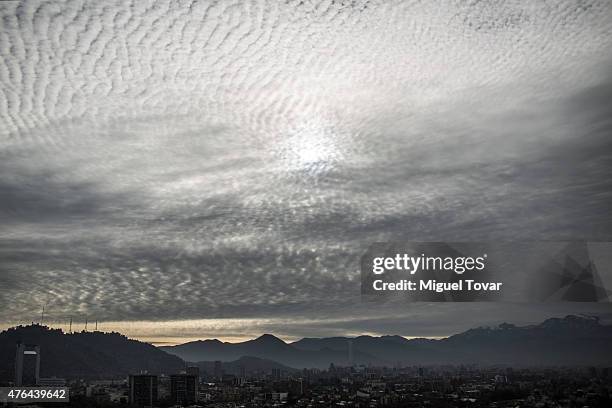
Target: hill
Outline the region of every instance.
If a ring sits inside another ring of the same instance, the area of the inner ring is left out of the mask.
[[[36,344],[40,345],[41,362],[40,371],[41,377],[88,378],[117,378],[145,370],[152,373],[174,373],[183,368],[185,364],[180,358],[166,353],[150,344],[130,339],[118,333],[86,332],[67,334],[60,330],[38,325],[14,327],[0,333],[0,382],[12,381],[14,377],[14,362],[17,342]]]

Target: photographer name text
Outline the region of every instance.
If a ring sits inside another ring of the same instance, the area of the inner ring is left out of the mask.
[[[395,282],[385,282],[381,279],[373,281],[373,289],[376,291],[430,291],[439,293],[449,291],[500,291],[503,284],[502,282],[480,282],[470,279],[465,279],[452,282],[441,282],[431,279],[427,280],[423,279],[416,281],[403,279]]]

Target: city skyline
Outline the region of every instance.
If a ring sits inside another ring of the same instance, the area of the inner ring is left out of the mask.
[[[231,407],[240,402],[256,407],[271,407],[283,400],[289,405],[323,407],[334,401],[339,405],[362,407],[376,405],[394,407],[407,406],[463,406],[466,399],[475,407],[491,405],[513,407],[517,404],[554,401],[556,406],[570,407],[574,401],[591,406],[609,406],[612,356],[609,348],[612,326],[593,318],[572,315],[548,320],[529,326],[503,324],[493,328],[475,328],[442,340],[404,339],[395,336],[377,337],[305,339],[288,344],[268,334],[247,342],[231,344],[214,341],[195,342],[174,347],[157,347],[130,339],[121,333],[79,332],[68,334],[38,324],[18,327],[0,333],[0,382],[4,385],[51,387],[53,394],[44,398],[66,401],[69,394],[72,406],[172,406],[191,406],[195,403]],[[29,396],[28,390],[6,393],[6,386],[0,399],[6,401],[34,402],[38,397]]]

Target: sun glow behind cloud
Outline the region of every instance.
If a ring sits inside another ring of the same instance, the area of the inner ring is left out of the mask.
[[[285,171],[290,172],[298,171],[310,175],[317,175],[334,169],[337,165],[341,165],[350,142],[340,135],[333,125],[320,123],[316,117],[312,120],[306,123],[301,123],[281,136],[281,142],[278,147],[277,154]]]

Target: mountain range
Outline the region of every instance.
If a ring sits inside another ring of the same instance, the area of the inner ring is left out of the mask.
[[[20,342],[39,345],[41,353],[41,377],[88,378],[117,378],[144,371],[169,374],[180,372],[188,364],[195,364],[208,373],[214,371],[214,361],[223,361],[223,372],[237,374],[243,370],[247,372],[268,372],[275,368],[285,371],[304,368],[327,368],[331,364],[343,366],[349,364],[349,348],[352,348],[351,363],[393,366],[399,363],[405,365],[461,364],[525,366],[612,366],[612,326],[602,324],[597,318],[576,316],[549,319],[538,325],[520,326],[505,323],[495,327],[482,327],[469,330],[443,339],[407,338],[399,336],[373,336],[317,338],[305,338],[289,344],[269,333],[245,342],[231,343],[214,340],[195,341],[175,346],[156,347],[150,344],[130,339],[118,333],[85,332],[67,333],[36,324],[11,328],[0,333],[0,382],[7,382],[13,379],[16,344]]]
[[[349,343],[352,343],[352,364],[393,365],[398,363],[419,365],[438,364],[477,364],[486,365],[501,364],[517,366],[552,365],[612,365],[612,326],[602,324],[596,317],[567,316],[563,318],[551,318],[538,325],[520,326],[505,323],[495,327],[481,327],[438,340],[421,338],[409,339],[399,336],[361,336],[351,339],[344,337],[320,338],[305,338],[295,342],[287,343],[269,333],[253,340],[237,343],[222,342],[218,340],[195,341],[175,346],[165,346],[160,348],[187,361],[217,360],[230,362],[246,355],[271,360],[295,368],[311,367],[326,368],[332,363],[338,365],[349,365]]]

